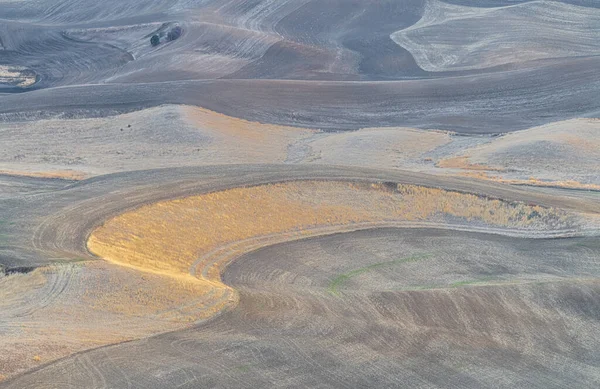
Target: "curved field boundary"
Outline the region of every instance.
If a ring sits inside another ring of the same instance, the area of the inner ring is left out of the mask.
[[[91,231],[107,219],[151,203],[224,190],[238,187],[303,180],[330,180],[368,182],[372,183],[390,181],[481,195],[493,199],[503,199],[509,201],[520,201],[537,205],[600,214],[600,204],[592,200],[543,194],[529,189],[472,179],[444,177],[398,170],[392,171],[326,166],[253,165],[245,166],[233,165],[197,168],[185,168],[163,169],[106,175],[79,182],[59,193],[67,204],[70,200],[75,204],[48,210],[55,212],[42,217],[32,232],[31,244],[35,249],[51,258],[96,258],[87,251],[86,242]]]
[[[474,180],[466,180],[400,171],[387,171],[353,168],[270,165],[251,166],[221,166],[199,169],[188,168],[164,169],[103,176],[76,183],[65,189],[61,195],[77,199],[74,203],[42,219],[33,232],[32,244],[44,257],[76,260],[98,258],[87,250],[86,243],[91,232],[105,221],[129,211],[165,200],[180,199],[196,195],[218,192],[233,188],[302,181],[336,181],[374,184],[392,182],[422,186],[426,188],[440,188],[461,193],[473,193],[488,199],[503,199],[560,208],[596,213],[600,213],[600,204],[588,200],[546,195],[504,185]],[[319,227],[302,231],[256,237],[231,243],[218,247],[196,259],[187,274],[213,280],[219,284],[221,291],[210,296],[210,303],[205,300],[196,307],[192,301],[189,307],[178,307],[165,311],[165,315],[183,309],[192,310],[196,309],[218,311],[225,306],[234,304],[237,298],[235,293],[220,282],[220,274],[229,263],[244,253],[285,241],[371,228],[392,227],[414,228],[423,227],[450,228],[458,230],[496,233],[515,236],[523,236],[524,231],[482,228],[427,222],[388,222],[356,223],[352,225]],[[596,229],[590,228],[587,232],[581,229],[539,233],[527,231],[527,236],[539,236],[540,238],[597,234]]]
[[[445,224],[429,222],[400,222],[382,222],[358,223],[351,225],[328,226],[295,232],[288,232],[257,237],[234,242],[220,247],[202,256],[195,261],[190,268],[190,274],[205,279],[223,282],[221,277],[229,265],[239,258],[249,253],[271,246],[294,241],[330,235],[375,229],[394,228],[414,229],[421,228],[440,229],[501,235],[519,238],[534,238],[538,239],[565,238],[582,236],[581,232],[574,230],[548,231],[538,231],[511,229],[498,229],[469,227],[457,224]],[[225,287],[223,293],[215,297],[209,308],[219,307],[223,310],[234,308],[239,300],[237,291],[224,283]]]
[[[87,244],[91,252],[113,263],[142,271],[189,281],[196,279],[209,289],[209,298],[199,309],[216,313],[238,301],[237,293],[222,282],[221,275],[228,264],[243,254],[266,246],[309,237],[366,229],[389,227],[415,228],[432,227],[478,232],[484,232],[523,237],[557,237],[576,236],[582,233],[579,223],[572,220],[573,215],[556,210],[458,192],[385,182],[369,183],[364,181],[326,180],[296,180],[292,182],[237,188],[148,205],[110,219],[91,234]],[[471,227],[465,220],[477,220],[480,226]],[[451,218],[466,219],[459,223],[451,223]],[[446,214],[450,220],[436,220]]]

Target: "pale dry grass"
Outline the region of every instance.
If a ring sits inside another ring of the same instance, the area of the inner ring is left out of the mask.
[[[546,219],[567,217],[558,210],[488,199],[473,195],[408,185],[394,185],[309,181],[266,185],[234,189],[148,205],[109,220],[91,234],[87,245],[91,252],[111,262],[149,272],[168,276],[187,281],[196,276],[216,287],[223,287],[218,276],[205,278],[198,274],[190,274],[194,261],[223,245],[258,237],[335,225],[340,226],[371,222],[410,221],[431,221],[444,222],[446,217],[460,218],[466,222],[477,221],[493,226],[517,228],[552,228],[545,224]]]
[[[448,132],[398,127],[390,127],[386,128],[367,128],[356,131],[329,133],[323,135],[309,143],[310,153],[313,160],[303,160],[302,163],[317,161],[323,164],[345,165],[366,167],[385,168],[405,168],[421,164],[423,155],[451,142],[452,138]]]
[[[587,137],[580,134],[559,134],[555,136],[556,141],[560,142],[565,143],[576,149],[580,150],[585,153],[595,154],[599,153],[600,147],[600,137]],[[593,121],[588,121],[588,123],[593,123]]]
[[[0,170],[0,175],[19,176],[23,177],[42,178],[51,178],[73,180],[82,180],[88,177],[85,173],[77,171],[69,170],[51,171],[43,172],[39,172],[8,170]]]
[[[0,144],[0,170],[5,174],[77,179],[119,172],[174,167],[237,164],[282,163],[287,160],[289,147],[313,135],[318,131],[245,121],[200,108],[175,105],[165,105],[120,115],[98,118],[56,118],[25,122],[0,122],[2,137]]]
[[[477,171],[473,172],[465,172],[460,174],[461,176],[472,177],[479,179],[487,180],[505,184],[518,185],[527,185],[541,187],[546,187],[570,189],[591,190],[600,191],[600,185],[583,183],[573,180],[562,180],[558,181],[550,180],[542,180],[535,177],[531,177],[527,180],[521,179],[507,179],[496,175],[492,176],[483,171]]]
[[[297,141],[315,134],[317,131],[309,129],[254,122],[229,116],[198,107],[185,106],[181,108],[183,118],[194,127],[198,128],[200,132],[209,136],[215,141],[213,147],[214,159],[218,159],[220,163],[255,163],[282,162],[286,159],[288,146]]]
[[[469,170],[482,171],[503,171],[504,169],[496,167],[489,166],[482,164],[475,163],[471,163],[468,156],[458,156],[444,159],[439,161],[436,166],[442,168],[448,168]]]
[[[599,190],[600,190],[600,185],[596,184],[591,184],[581,183],[577,181],[573,180],[555,181],[542,181],[534,178],[530,178],[527,182],[531,185],[542,186],[557,187],[573,189]],[[505,181],[510,181],[509,179]]]
[[[502,179],[497,181],[504,183],[520,185],[528,185],[544,187],[556,187],[570,189],[600,190],[600,185],[596,184],[589,184],[583,183],[573,180],[549,181],[541,180],[531,176],[528,180],[520,180]]]
[[[0,277],[0,309],[10,306],[13,302],[18,300],[25,292],[31,289],[41,288],[47,282],[41,270],[37,269],[32,272],[27,274],[22,274],[18,273],[10,276],[4,276]],[[28,281],[23,282],[24,278]]]
[[[220,134],[237,138],[247,141],[258,141],[263,142],[271,140],[273,136],[277,136],[289,132],[315,132],[314,130],[256,122],[246,120],[222,114],[202,108],[189,106],[182,106],[182,110],[188,120],[193,123],[198,127],[214,131]]]
[[[181,307],[188,304],[190,308],[197,309],[202,305],[203,300],[212,290],[211,285],[197,282],[196,278],[190,276],[186,277],[166,277],[158,275],[144,273],[123,283],[123,273],[109,272],[104,281],[109,285],[121,285],[117,288],[102,288],[102,293],[98,293],[100,288],[95,282],[95,273],[85,273],[84,287],[81,291],[81,299],[89,307],[97,311],[108,312],[119,315],[138,317],[157,315],[171,310],[175,307]],[[199,319],[198,315],[188,315],[182,310],[178,310],[176,316],[169,312],[169,319],[179,323],[187,323]],[[102,269],[102,264],[92,263],[85,265],[89,268]]]
[[[161,276],[114,265],[104,261],[93,261],[69,265],[56,265],[40,268],[25,274],[14,274],[0,278],[0,331],[2,338],[0,345],[0,374],[11,377],[39,364],[49,362],[88,349],[135,339],[163,332],[187,327],[192,323],[211,316],[226,305],[235,303],[227,295],[218,295],[219,290],[190,276],[187,280],[182,278]],[[212,306],[216,298],[223,301],[220,305]]]
[[[436,167],[459,169],[472,172],[496,172],[498,181],[512,184],[587,189],[598,189],[598,173],[600,169],[600,122],[593,119],[582,118],[552,123],[495,137],[484,143],[462,150],[460,154],[443,159],[438,163]]]

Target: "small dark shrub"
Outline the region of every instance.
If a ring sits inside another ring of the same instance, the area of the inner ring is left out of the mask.
[[[176,26],[168,32],[167,36],[167,40],[172,41],[177,39],[181,36],[182,32],[182,28],[180,26]]]
[[[160,39],[158,35],[153,35],[150,41],[152,46],[156,46],[160,43]]]

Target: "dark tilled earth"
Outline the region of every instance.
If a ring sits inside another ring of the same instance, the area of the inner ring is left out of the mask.
[[[198,105],[223,113],[252,120],[334,130],[396,125],[444,129],[467,133],[501,133],[574,117],[593,116],[599,114],[597,69],[599,6],[590,1],[548,3],[548,15],[536,15],[546,2],[496,1],[485,6],[512,6],[491,20],[511,24],[535,23],[535,27],[508,34],[506,28],[469,24],[489,8],[478,8],[479,2],[453,2],[449,4],[432,0],[393,0],[379,2],[327,0],[261,1],[124,1],[100,3],[84,0],[58,2],[3,2],[0,11],[0,66],[24,68],[37,74],[38,83],[23,89],[7,84],[4,90],[17,93],[0,95],[0,117],[4,120],[30,120],[42,117],[105,116],[168,103]],[[519,47],[521,40],[538,39],[539,53],[514,58],[487,43],[492,38],[531,53],[531,47]],[[391,39],[392,34],[415,27],[424,14],[437,13],[436,25],[408,33],[408,49]],[[175,26],[183,27],[183,35],[178,40],[151,47],[148,38],[155,33],[166,33]],[[418,38],[432,27],[434,36],[453,35],[452,41],[422,45]],[[462,55],[474,59],[462,68],[460,55],[451,51],[472,43],[474,47]],[[474,44],[468,28],[476,28],[482,42]],[[435,61],[435,72],[425,70],[429,65],[415,61],[415,52],[420,61]],[[463,13],[466,26],[454,21],[454,12]],[[585,42],[570,41],[575,33]]]
[[[381,229],[334,235],[281,244],[247,254],[228,267],[223,280],[241,292],[240,306],[200,327],[83,353],[63,360],[15,380],[8,388],[147,387],[322,387],[510,388],[514,387],[561,388],[572,385],[583,388],[597,387],[600,382],[598,346],[599,317],[598,248],[596,240],[584,239],[539,240],[506,238],[492,235],[423,229]],[[355,274],[332,291],[332,286],[341,275]]]

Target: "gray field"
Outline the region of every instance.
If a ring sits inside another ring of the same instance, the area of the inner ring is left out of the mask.
[[[600,386],[600,76],[600,4],[592,0],[147,0],[0,0],[0,388],[515,388],[595,388]],[[122,257],[95,256],[90,243],[96,232],[120,219],[123,238],[106,239]],[[173,263],[135,262],[147,251],[145,235],[172,236],[149,244],[158,252],[174,253]],[[188,213],[215,206],[214,217],[202,226],[172,226]],[[329,214],[332,220],[303,227],[289,222],[305,216],[297,204]],[[173,272],[191,248],[181,239],[198,240],[199,247],[183,272]],[[385,202],[397,219],[368,219]],[[147,222],[131,216],[164,208],[163,217]],[[204,242],[217,226],[234,238]],[[275,188],[277,183],[294,183],[277,196],[253,188]],[[237,214],[249,215],[254,224],[234,219]],[[166,37],[180,28],[181,36],[172,41]],[[404,215],[395,213],[409,202]],[[160,44],[149,44],[154,33]]]
[[[390,229],[342,234],[274,246],[244,256],[227,269],[223,279],[241,292],[240,304],[235,310],[197,328],[89,352],[68,358],[18,379],[6,387],[161,387],[173,385],[192,387],[485,387],[596,387],[600,381],[597,350],[598,316],[598,254],[596,242],[588,239],[530,240],[446,231]],[[344,282],[334,294],[330,288],[339,276],[359,269],[369,269]]]

